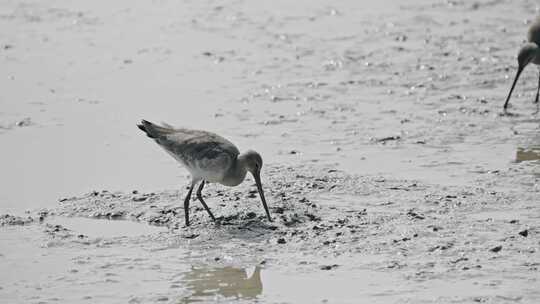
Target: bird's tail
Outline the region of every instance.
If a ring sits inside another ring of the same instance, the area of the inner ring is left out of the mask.
[[[155,124],[146,120],[142,120],[140,124],[137,125],[138,128],[145,132],[148,137],[155,139],[159,138],[161,136],[171,132],[173,129],[171,128],[163,127]]]

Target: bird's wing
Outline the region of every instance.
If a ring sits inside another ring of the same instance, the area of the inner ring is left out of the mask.
[[[175,132],[168,134],[162,139],[158,143],[168,150],[187,159],[191,158],[202,159],[213,159],[223,154],[235,158],[239,153],[238,149],[229,141],[218,135],[210,132],[194,130],[178,129]]]
[[[139,128],[146,132],[148,136],[152,138],[169,153],[178,160],[188,166],[192,166],[196,164],[203,170],[219,164],[223,166],[231,165],[239,154],[239,151],[236,146],[226,139],[214,133],[205,131],[180,128],[173,128],[169,125],[165,126],[160,126],[143,120]]]

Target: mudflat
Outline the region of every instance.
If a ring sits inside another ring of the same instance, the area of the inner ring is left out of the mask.
[[[164,1],[95,1],[75,2],[3,1],[0,5],[0,142],[0,298],[10,303],[188,303],[195,302],[326,303],[537,303],[540,299],[540,132],[540,118],[533,103],[538,77],[532,65],[522,72],[507,115],[501,110],[517,67],[516,54],[525,39],[528,26],[539,11],[535,1],[348,1],[235,1]],[[263,155],[262,181],[274,223],[267,222],[252,178],[235,188],[208,184],[204,198],[218,219],[214,224],[196,200],[191,203],[192,226],[184,228],[182,200],[189,182],[188,172],[139,132],[135,125],[141,118],[215,132],[233,141],[241,150],[254,149]]]

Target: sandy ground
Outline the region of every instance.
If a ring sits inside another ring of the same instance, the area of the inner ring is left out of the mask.
[[[535,67],[527,67],[515,91],[509,116],[500,111],[517,66],[515,56],[539,5],[533,1],[409,1],[401,3],[382,1],[274,1],[265,4],[252,1],[91,1],[74,3],[67,1],[0,1],[0,65],[2,72],[0,98],[0,185],[0,297],[10,303],[189,303],[193,302],[330,303],[537,303],[540,299],[540,119],[533,101],[538,76]],[[245,149],[254,148],[264,156],[263,182],[275,223],[266,222],[252,179],[236,188],[207,185],[205,198],[219,220],[214,225],[196,201],[192,203],[193,226],[184,228],[181,202],[188,180],[187,172],[138,131],[134,124],[141,118],[216,131]]]

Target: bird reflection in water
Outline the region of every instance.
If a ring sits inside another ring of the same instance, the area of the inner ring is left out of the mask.
[[[217,296],[222,296],[226,298],[247,299],[253,299],[262,293],[261,268],[257,265],[252,275],[248,277],[247,269],[230,267],[216,268],[194,268],[190,271],[184,274],[183,280],[186,288],[192,292],[190,296],[181,299],[178,303],[193,303],[207,301],[209,297],[213,298]]]

